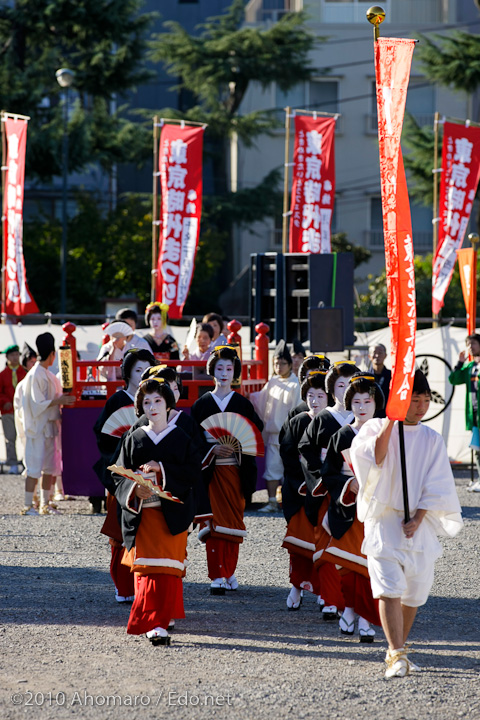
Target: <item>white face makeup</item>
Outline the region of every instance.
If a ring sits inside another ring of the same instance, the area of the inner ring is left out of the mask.
[[[140,383],[142,374],[146,369],[150,367],[150,363],[146,361],[140,361],[135,362],[131,371],[129,382],[129,386],[136,390]]]
[[[150,423],[155,423],[162,420],[166,422],[167,409],[165,400],[157,391],[152,393],[148,393],[144,396],[142,405],[145,414]]]
[[[321,410],[325,409],[328,405],[328,397],[326,392],[320,388],[316,389],[311,387],[306,394],[306,402],[310,412],[314,415],[317,415]]]
[[[340,375],[335,382],[334,387],[334,394],[335,398],[338,402],[343,403],[344,394],[349,382],[349,378],[344,377]]]
[[[234,365],[233,361],[224,359],[219,359],[216,363],[214,371],[214,377],[217,385],[222,387],[226,387],[230,386],[233,380],[234,372]]]
[[[357,422],[362,424],[368,420],[372,419],[374,416],[376,408],[375,399],[368,393],[360,393],[356,392],[352,398],[351,407],[352,411]]]
[[[153,313],[152,313],[149,320],[149,324],[152,329],[161,329],[162,327],[162,320],[161,313],[155,312]]]

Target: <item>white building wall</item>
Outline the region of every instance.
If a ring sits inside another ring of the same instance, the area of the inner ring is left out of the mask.
[[[383,244],[372,245],[370,202],[372,196],[380,197],[378,142],[372,127],[372,83],[374,79],[373,46],[373,30],[364,17],[369,2],[330,2],[326,0],[310,0],[304,4],[311,17],[309,26],[314,35],[329,38],[312,53],[312,65],[318,69],[318,76],[327,80],[338,79],[338,110],[342,115],[336,137],[336,208],[333,231],[347,233],[349,241],[372,249],[372,259],[358,268],[356,282],[360,286],[368,274],[379,274],[384,267]],[[455,3],[447,0],[390,0],[383,4],[388,13],[380,35],[411,37],[415,32],[430,31],[441,32],[445,22],[455,23]],[[283,168],[285,131],[280,129],[271,137],[261,136],[253,148],[238,147],[238,187],[255,187],[269,171],[277,167]],[[428,88],[411,91],[412,106],[421,109],[422,119],[432,121],[435,110],[450,117],[467,118],[470,106],[465,95],[437,87],[432,91]],[[235,258],[235,270],[238,274],[249,261],[250,252],[281,251],[280,234],[274,232],[273,222],[256,224],[252,231],[239,231]],[[264,90],[254,85],[249,91],[241,108],[242,112],[276,107],[276,94],[274,86]],[[431,232],[430,222],[423,212],[422,228],[417,228],[419,240],[418,252],[432,252],[426,233]],[[356,12],[360,22],[322,22],[322,17],[351,17]],[[414,53],[411,84],[424,82]],[[290,144],[290,161],[293,153],[293,132]],[[402,24],[388,20],[401,16]],[[425,94],[413,99],[413,92]],[[427,93],[434,97],[428,101]]]

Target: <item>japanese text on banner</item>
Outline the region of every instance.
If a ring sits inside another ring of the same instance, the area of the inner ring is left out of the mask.
[[[162,196],[161,209],[161,231],[160,236],[156,296],[169,306],[169,314],[172,319],[181,318],[193,275],[195,259],[199,236],[202,200],[202,168],[203,128],[182,127],[166,124],[162,130],[160,145],[160,169]]]
[[[296,115],[295,120],[295,136],[293,182],[291,200],[290,238],[289,245],[290,252],[315,253],[331,253],[331,223],[334,205],[335,183],[334,142],[335,118],[316,118]]]

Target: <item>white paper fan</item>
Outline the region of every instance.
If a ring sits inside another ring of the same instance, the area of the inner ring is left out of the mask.
[[[264,456],[264,445],[262,436],[255,424],[240,414],[229,412],[223,412],[212,415],[204,420],[201,425],[208,433],[220,443],[231,446],[236,453],[240,452],[247,455],[260,456]]]
[[[130,429],[137,419],[135,414],[134,405],[123,406],[110,415],[102,427],[101,432],[108,435],[121,438],[124,433]]]

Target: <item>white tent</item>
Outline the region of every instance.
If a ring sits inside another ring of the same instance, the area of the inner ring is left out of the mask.
[[[457,363],[459,352],[465,349],[465,340],[467,333],[465,329],[451,326],[444,326],[437,329],[421,330],[417,332],[416,345],[417,364],[427,375],[433,394],[430,410],[426,418],[427,424],[443,435],[451,461],[470,463],[471,452],[469,447],[470,433],[465,430],[465,401],[466,389],[465,385],[453,388],[448,381],[449,372]],[[390,329],[386,327],[369,333],[356,333],[357,337],[356,345],[365,347],[378,343],[384,344],[387,349],[387,357],[386,366],[390,366],[388,359],[390,348]],[[445,405],[449,405],[443,412]]]

